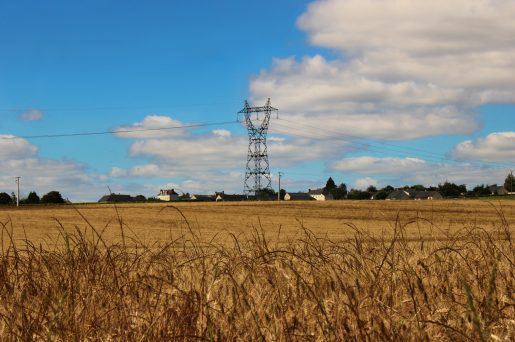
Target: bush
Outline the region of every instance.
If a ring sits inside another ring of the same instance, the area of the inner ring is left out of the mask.
[[[353,189],[348,193],[347,197],[348,199],[357,200],[364,200],[371,199],[372,194],[366,191],[356,190],[358,189]]]
[[[50,191],[50,192],[44,195],[41,199],[41,203],[50,204],[60,204],[65,202],[61,195],[58,191]]]
[[[0,195],[0,205],[7,205],[12,204],[12,199],[10,195],[4,192],[1,192]]]
[[[37,194],[36,192],[30,192],[26,200],[25,201],[26,204],[39,204],[40,202],[40,198]]]

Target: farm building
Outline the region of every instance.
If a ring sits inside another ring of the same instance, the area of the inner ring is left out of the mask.
[[[284,197],[285,202],[286,201],[293,200],[315,200],[314,196],[313,198],[309,193],[305,193],[299,192],[297,193],[286,193]]]
[[[98,203],[116,203],[129,202],[133,202],[134,198],[129,195],[117,194],[109,194],[111,195],[106,195],[99,199]]]
[[[443,197],[439,192],[435,191],[420,191],[416,193],[414,199],[417,200],[432,200],[443,199]]]
[[[509,194],[507,190],[503,187],[505,186],[497,186],[496,184],[488,187],[492,195],[505,195]]]
[[[332,195],[328,193],[325,192],[324,189],[309,189],[308,192],[308,194],[316,200],[319,201],[332,200],[334,199]]]
[[[212,195],[205,195],[195,194],[190,196],[190,200],[194,201],[203,202],[210,202],[215,201],[215,197]]]
[[[402,190],[396,190],[392,192],[387,196],[386,200],[407,200],[412,198],[412,192],[411,192],[408,190],[404,190],[400,189]],[[414,197],[414,192],[413,195]]]
[[[247,199],[247,197],[243,195],[233,194],[226,194],[222,191],[223,192],[215,192],[215,200],[216,202],[223,201],[242,201]]]
[[[157,197],[159,200],[164,201],[175,201],[179,199],[179,197],[178,193],[175,192],[174,189],[161,189],[159,194]]]
[[[442,199],[443,197],[439,192],[435,191],[419,191],[412,189],[399,189],[392,192],[387,196],[386,200],[407,200],[411,199],[418,200],[431,200]]]

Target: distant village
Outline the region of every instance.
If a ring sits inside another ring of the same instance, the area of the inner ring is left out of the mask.
[[[319,201],[342,200],[430,200],[451,199],[488,198],[493,196],[509,198],[515,198],[514,184],[515,180],[514,176],[510,172],[502,185],[478,185],[471,189],[467,189],[466,185],[459,185],[449,182],[445,182],[436,186],[426,187],[422,185],[415,185],[396,188],[389,185],[382,188],[371,186],[364,190],[356,189],[348,190],[346,184],[337,185],[331,177],[327,181],[324,187],[313,189],[308,189],[304,192],[290,192],[282,188],[279,193],[271,189],[264,189],[254,195],[229,194],[222,191],[206,194],[199,194],[179,193],[174,189],[161,189],[155,196],[147,197],[140,195],[134,196],[127,194],[112,193],[102,196],[97,203],[161,202],[228,202],[257,200],[262,201],[280,200],[285,201]],[[0,205],[64,204],[71,203],[67,198],[63,198],[59,191],[51,191],[41,197],[33,190],[25,197],[18,199],[15,193],[0,192]]]
[[[311,201],[346,200],[438,200],[446,198],[452,199],[515,195],[513,191],[513,175],[509,173],[503,185],[479,185],[469,190],[463,185],[446,182],[437,186],[426,187],[422,185],[405,186],[400,188],[395,188],[389,185],[379,189],[374,186],[370,186],[365,190],[353,189],[347,190],[347,186],[343,182],[338,186],[330,176],[325,186],[317,189],[309,189],[304,192],[289,192],[283,189],[278,193],[269,189],[265,189],[261,192],[252,196],[239,194],[228,194],[222,191],[211,194],[199,194],[179,193],[172,189],[161,189],[155,197],[147,198],[141,195],[133,197],[125,194],[111,194],[103,196],[98,202],[105,203],[156,201],[173,202],[181,201],[198,202],[227,202],[257,200]]]

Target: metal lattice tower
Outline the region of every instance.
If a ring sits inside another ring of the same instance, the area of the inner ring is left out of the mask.
[[[257,195],[261,190],[268,189],[272,191],[266,139],[270,118],[272,111],[279,111],[272,107],[269,98],[266,105],[261,107],[250,107],[246,100],[243,109],[238,113],[244,115],[246,125],[249,137],[249,143],[246,170],[244,185],[244,194],[249,195]],[[264,117],[260,120],[259,113],[263,113]]]

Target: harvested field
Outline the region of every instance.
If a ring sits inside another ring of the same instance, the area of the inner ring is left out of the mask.
[[[492,204],[478,201],[393,202],[336,202],[180,204],[175,207],[154,204],[113,206],[85,205],[70,207],[1,209],[2,249],[0,255],[0,340],[111,340],[230,341],[235,340],[312,341],[429,340],[460,341],[515,340],[515,249],[511,224],[515,216],[513,201]]]
[[[480,226],[488,230],[495,230],[500,226],[499,211],[503,212],[508,222],[515,222],[515,201],[500,201],[492,202],[473,200],[465,201],[339,201],[317,202],[236,202],[214,203],[179,203],[173,204],[181,213],[165,204],[121,204],[116,206],[95,204],[71,206],[4,208],[0,208],[0,222],[12,224],[15,239],[28,237],[32,242],[53,241],[58,235],[60,225],[68,232],[75,232],[75,227],[86,228],[89,222],[97,229],[105,229],[104,236],[108,241],[120,241],[121,236],[119,218],[123,222],[126,235],[134,234],[142,240],[149,242],[160,241],[167,241],[172,237],[178,237],[187,227],[184,217],[195,231],[208,241],[215,235],[225,231],[238,235],[248,234],[256,227],[274,238],[284,242],[300,233],[302,226],[311,230],[314,234],[327,237],[334,240],[345,239],[354,236],[354,226],[374,235],[391,234],[393,225],[397,222],[403,224],[411,222],[406,228],[408,238],[413,239],[443,238],[449,231],[459,230],[465,227]]]

